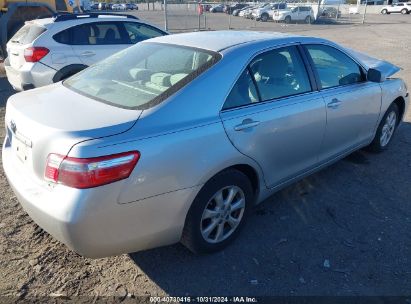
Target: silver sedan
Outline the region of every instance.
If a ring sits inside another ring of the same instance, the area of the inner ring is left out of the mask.
[[[400,69],[391,64],[342,47],[323,39],[273,33],[223,31],[179,34],[151,39],[124,50],[62,82],[46,87],[16,94],[8,99],[6,115],[7,134],[2,151],[4,169],[10,184],[23,207],[35,222],[56,238],[80,254],[95,258],[130,252],[181,242],[194,252],[212,252],[223,248],[235,238],[246,221],[252,207],[280,189],[328,165],[361,148],[379,152],[387,148],[409,104],[408,89],[401,79],[392,76]]]

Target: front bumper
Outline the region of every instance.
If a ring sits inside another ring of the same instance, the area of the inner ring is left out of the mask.
[[[2,153],[4,171],[15,194],[24,209],[35,222],[42,228],[71,249],[86,257],[97,258],[138,251],[175,243],[180,240],[186,215],[191,204],[199,190],[200,186],[168,193],[125,204],[118,204],[119,182],[91,189],[75,189],[59,185],[51,185],[32,176],[11,150],[4,143]]]
[[[13,68],[10,64],[7,58],[4,63],[5,63],[5,67],[6,73],[8,80],[14,89],[18,91],[22,91],[34,88],[39,87],[53,83],[53,78],[56,72],[57,71],[39,62],[35,63],[26,63],[18,69]]]

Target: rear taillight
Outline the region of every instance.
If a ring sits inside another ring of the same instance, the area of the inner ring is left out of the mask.
[[[29,47],[24,50],[24,57],[26,62],[37,62],[39,61],[49,53],[49,49],[48,49],[44,47]]]
[[[95,187],[107,184],[124,179],[129,177],[140,157],[140,153],[136,151],[122,153],[106,156],[91,158],[81,158],[67,157],[57,154],[49,154],[46,165],[45,174],[45,179],[56,183],[60,183],[70,187],[83,189]]]

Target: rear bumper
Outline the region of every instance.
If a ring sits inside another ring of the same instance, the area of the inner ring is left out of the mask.
[[[26,63],[18,69],[13,68],[9,62],[7,58],[5,61],[5,67],[6,73],[8,80],[15,90],[22,91],[34,88],[39,87],[53,83],[53,78],[56,72],[55,70],[39,62],[37,63]]]
[[[75,189],[59,185],[51,185],[31,177],[9,147],[4,144],[2,152],[4,170],[10,185],[23,208],[38,225],[58,240],[66,244],[69,248],[86,257],[97,258],[126,253],[172,244],[180,240],[185,218],[191,203],[199,190],[199,186],[152,197],[126,204],[118,204],[119,185],[122,181],[99,187],[85,190]]]

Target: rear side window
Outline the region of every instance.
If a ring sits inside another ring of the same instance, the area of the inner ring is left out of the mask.
[[[327,88],[352,84],[364,81],[365,77],[359,65],[347,55],[332,47],[323,45],[305,45],[313,62],[319,78],[322,88]]]
[[[262,101],[285,97],[308,92],[311,91],[311,87],[305,66],[298,52],[297,48],[293,46],[294,47],[288,47],[276,49],[262,54],[256,57],[250,65],[250,68],[253,74]]]
[[[101,45],[124,44],[129,44],[130,40],[124,28],[123,23],[119,22],[97,22],[95,23],[89,23],[75,26],[71,28],[61,32],[53,36],[54,40],[60,43],[66,44],[77,45]]]
[[[237,81],[229,95],[224,105],[223,109],[233,108],[261,101],[268,101],[304,93],[311,91],[311,86],[305,66],[296,47],[292,46],[272,50],[256,56]]]
[[[129,38],[131,44],[132,43],[133,44],[152,38],[165,35],[165,33],[151,26],[134,22],[126,22],[128,23],[124,23],[125,29]]]
[[[46,31],[46,28],[45,28],[31,23],[27,23],[29,24],[24,25],[21,29],[17,31],[15,35],[11,38],[11,42],[16,43],[23,44],[27,44],[32,42],[37,38],[44,32]]]
[[[226,100],[223,109],[228,109],[242,106],[257,102],[259,102],[259,98],[258,95],[253,78],[252,79],[251,73],[248,67],[241,75],[235,84]]]
[[[53,38],[56,42],[64,44],[70,44],[71,42],[70,30],[65,30],[61,32],[54,35]]]

